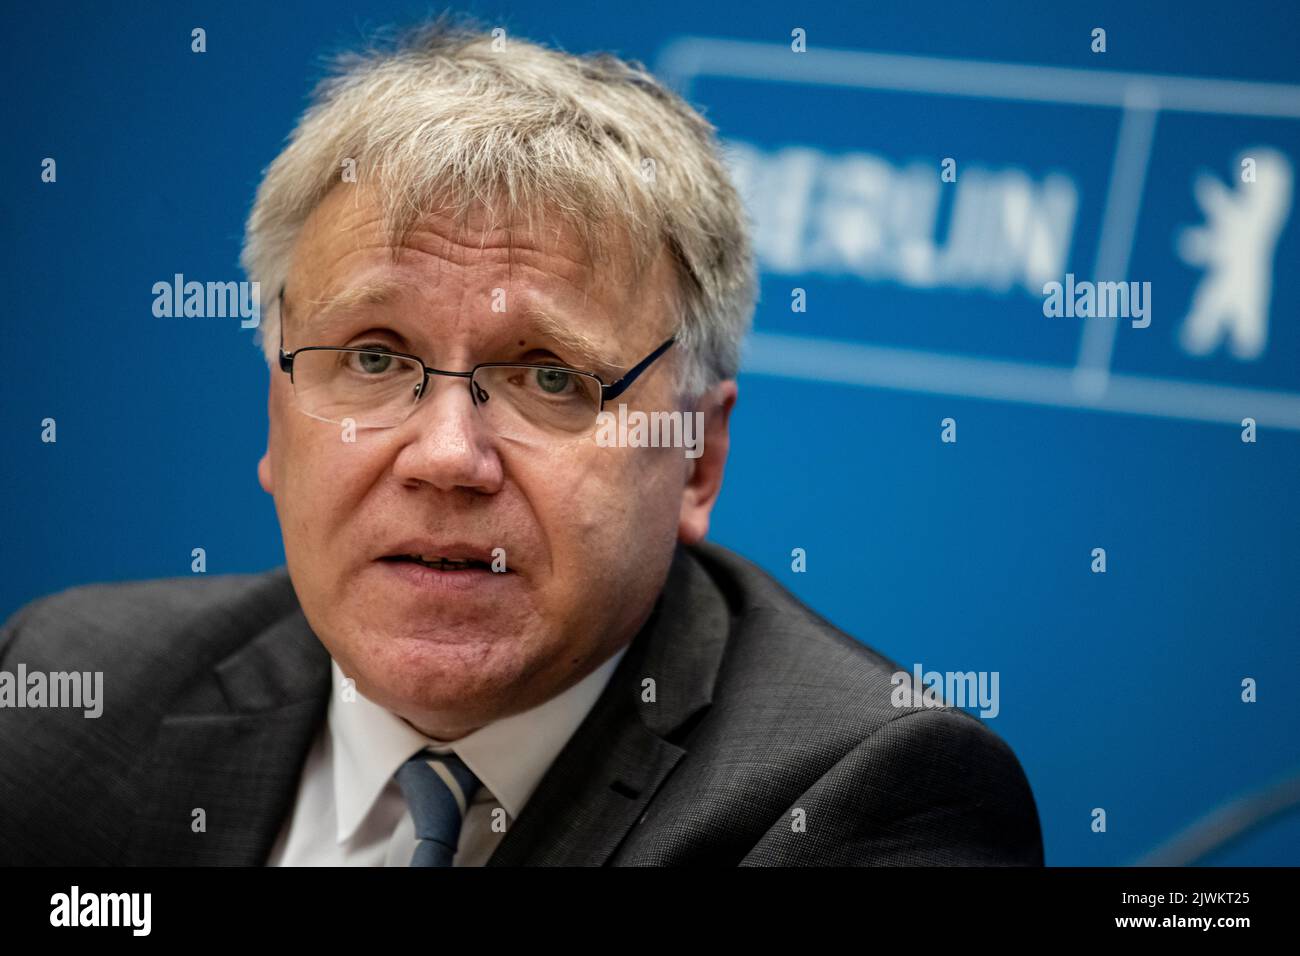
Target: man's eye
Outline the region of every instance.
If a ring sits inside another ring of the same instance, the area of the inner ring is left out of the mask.
[[[368,375],[377,375],[389,371],[394,362],[393,356],[380,352],[370,352],[360,352],[348,353],[352,359],[352,365],[354,369]]]
[[[550,394],[561,394],[572,385],[573,376],[568,372],[557,369],[536,369],[536,382],[542,390]]]

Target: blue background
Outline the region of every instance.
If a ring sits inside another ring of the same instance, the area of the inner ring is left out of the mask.
[[[1001,672],[1001,714],[988,722],[1020,756],[1038,800],[1049,864],[1128,864],[1227,800],[1300,771],[1300,654],[1297,650],[1300,432],[1263,428],[1255,445],[1229,425],[817,382],[776,374],[743,374],[725,490],[711,537],[757,561],[833,622],[908,666]],[[420,3],[320,4],[41,4],[3,12],[6,149],[0,155],[8,355],[0,385],[5,511],[0,617],[38,596],[84,582],[189,574],[191,548],[206,547],[209,573],[257,571],[283,562],[273,508],[256,483],[255,464],[265,444],[267,368],[237,320],[153,318],[151,285],[178,272],[200,280],[240,279],[237,249],[260,172],[281,147],[328,53],[353,44],[371,28],[428,12]],[[670,42],[686,35],[785,43],[797,25],[820,47],[1112,70],[1300,83],[1295,4],[1015,4],[993,13],[984,4],[776,4],[594,3],[479,3],[461,8],[515,34],[581,52],[603,48],[652,64]],[[763,147],[812,146],[831,156],[863,149],[900,164],[954,154],[1040,176],[1062,168],[1081,190],[1069,265],[1081,278],[1091,270],[1119,113],[1090,107],[1014,104],[702,76],[689,93],[725,137]],[[1155,322],[1144,338],[1120,328],[1114,366],[1127,372],[1296,391],[1298,213],[1294,211],[1278,246],[1268,352],[1256,363],[1186,356],[1174,344],[1176,312],[1196,277],[1172,252],[1175,229],[1201,221],[1189,185],[1200,170],[1225,178],[1240,147],[1266,141],[1300,161],[1300,121],[1178,114],[1159,117],[1129,274],[1156,283]],[[918,290],[843,276],[767,276],[755,325],[760,330],[1049,363],[1073,361],[1078,327],[1050,326],[1032,295]],[[1209,858],[1215,864],[1300,864],[1300,816],[1292,812]],[[809,289],[809,313],[790,314],[791,287]],[[1240,681],[1250,675],[1260,684],[1257,704],[1240,702]],[[1090,53],[1089,30],[1108,29],[1108,53]],[[208,53],[190,53],[191,27],[207,28]],[[58,184],[40,183],[40,160],[58,159]],[[959,442],[940,444],[939,421],[957,419]],[[1107,548],[1108,573],[1090,573],[1090,551]],[[39,441],[43,418],[58,420],[57,444]],[[1090,831],[1092,807],[1107,809],[1107,833]],[[791,572],[793,547],[807,549],[807,572]]]

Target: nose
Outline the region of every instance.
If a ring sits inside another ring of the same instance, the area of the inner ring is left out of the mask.
[[[499,490],[503,479],[503,469],[494,437],[472,399],[466,379],[430,375],[424,393],[410,417],[400,425],[402,444],[394,464],[394,474],[406,484],[424,483],[442,490],[467,489],[490,494]]]

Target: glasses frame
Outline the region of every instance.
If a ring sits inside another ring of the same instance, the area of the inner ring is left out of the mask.
[[[381,347],[366,347],[304,346],[287,353],[284,348],[284,304],[285,286],[282,286],[277,297],[279,316],[279,368],[293,379],[294,358],[300,353],[310,351],[326,351],[385,354],[407,359],[418,364],[423,369],[423,379],[407,414],[401,421],[388,426],[369,426],[378,428],[395,427],[410,418],[427,391],[429,375],[466,378],[472,401],[478,407],[481,399],[475,394],[474,375],[482,368],[512,367],[534,369],[549,369],[585,376],[594,380],[600,385],[600,404],[597,415],[604,411],[605,403],[619,397],[659,358],[675,343],[677,337],[671,336],[614,382],[606,384],[599,375],[591,371],[553,364],[509,362],[486,362],[477,364],[467,371],[440,370],[429,366],[418,356]]]

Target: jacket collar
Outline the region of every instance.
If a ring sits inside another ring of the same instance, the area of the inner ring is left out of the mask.
[[[689,549],[678,545],[664,588],[649,619],[630,645],[605,690],[545,776],[519,818],[513,822],[487,865],[602,865],[609,860],[687,749],[682,744],[696,718],[710,705],[730,626],[730,612],[720,591]]]
[[[167,708],[151,752],[139,768],[138,793],[144,795],[127,848],[127,863],[148,865],[259,865],[264,862],[298,791],[298,778],[309,747],[324,718],[330,687],[329,657],[294,601],[294,610],[227,657]],[[279,570],[285,588],[291,588],[286,571]]]

